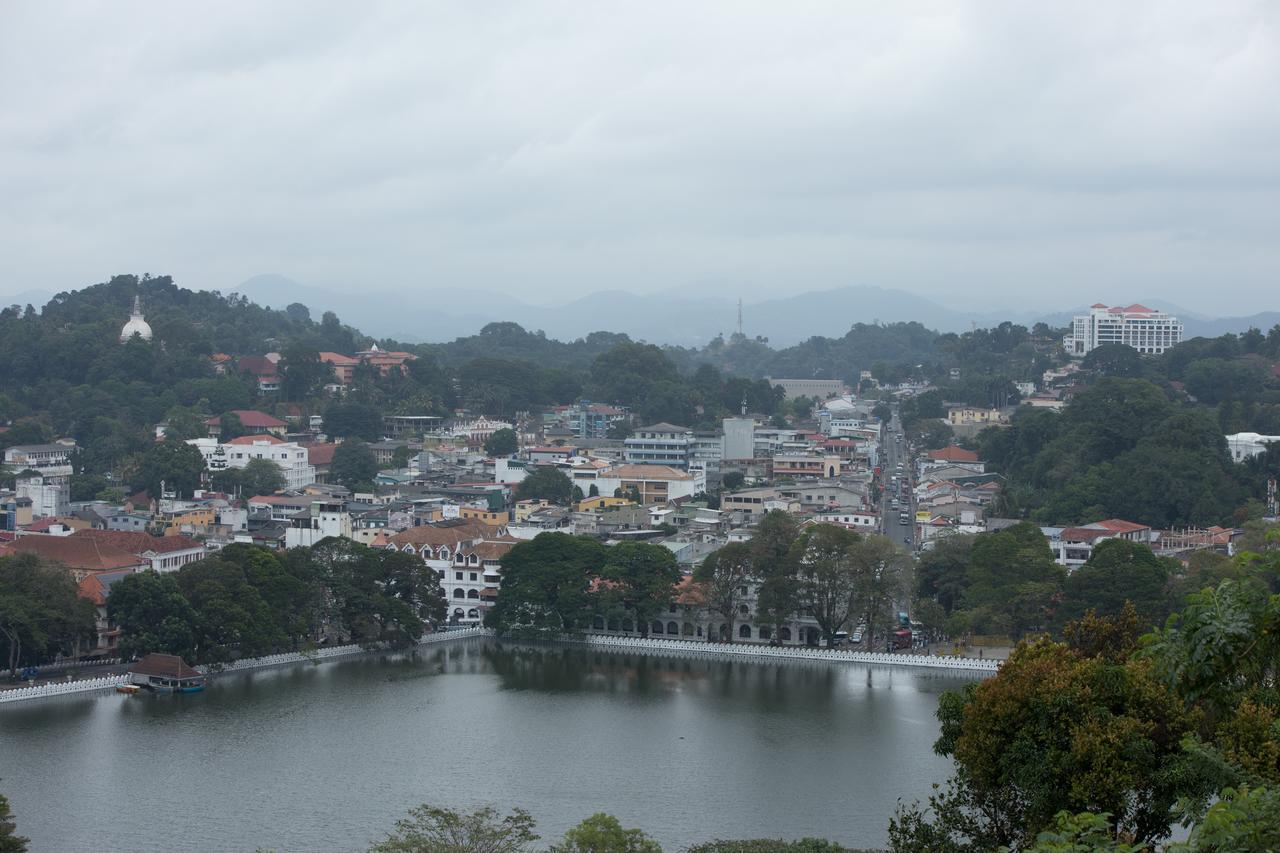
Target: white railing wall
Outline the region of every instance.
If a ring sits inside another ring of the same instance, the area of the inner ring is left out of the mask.
[[[844,650],[747,644],[711,643],[703,641],[673,640],[594,634],[588,634],[581,638],[566,641],[602,648],[641,649],[660,652],[716,656],[747,657],[867,664],[889,666],[923,667],[992,673],[999,669],[1000,660],[893,653],[848,651]]]
[[[44,684],[0,691],[0,703],[4,703],[110,689],[127,682],[127,675],[122,674],[72,681],[52,682]]]

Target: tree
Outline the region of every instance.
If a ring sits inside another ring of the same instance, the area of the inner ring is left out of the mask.
[[[94,614],[92,604],[77,595],[76,583],[63,565],[43,561],[30,553],[0,558],[0,648],[11,677],[16,679],[19,666],[43,664],[58,656],[78,653],[81,642],[91,636],[94,628]]]
[[[320,360],[318,351],[296,343],[285,348],[280,364],[281,372],[280,392],[284,400],[300,401],[307,400],[320,392],[327,383],[334,381],[333,367]]]
[[[244,468],[239,470],[240,476],[240,483],[246,495],[265,495],[272,494],[284,488],[285,482],[283,471],[278,463],[268,459],[252,459]]]
[[[534,819],[524,810],[517,808],[501,818],[496,810],[487,806],[467,814],[423,804],[410,810],[408,817],[397,822],[395,830],[387,839],[371,848],[369,853],[524,853],[540,838],[534,831],[536,825]]]
[[[930,798],[931,818],[917,805],[899,809],[889,829],[893,850],[1022,848],[1031,846],[1039,832],[1053,827],[1059,811],[1109,813],[1120,831],[1143,843],[1167,837],[1180,796],[1203,796],[1212,791],[1212,781],[1180,744],[1194,730],[1194,718],[1154,676],[1147,662],[1081,656],[1062,644],[1042,640],[1019,645],[994,678],[941,697],[938,712],[942,732],[934,751],[955,758],[956,771],[948,787]]]
[[[248,434],[248,430],[244,425],[239,415],[234,412],[226,412],[219,417],[219,440],[224,443]]]
[[[616,817],[598,812],[567,831],[562,842],[550,848],[551,853],[662,853],[660,845],[640,829],[624,829]]]
[[[517,485],[516,496],[517,500],[545,500],[560,505],[567,505],[572,499],[573,484],[569,477],[557,468],[549,466],[538,466]]]
[[[694,579],[703,585],[706,602],[709,609],[725,620],[720,639],[732,643],[735,635],[734,624],[739,615],[739,607],[744,604],[748,593],[748,584],[753,578],[754,568],[751,547],[745,543],[731,543],[708,555],[694,572]]]
[[[372,451],[366,443],[358,438],[349,438],[338,445],[334,452],[330,468],[330,478],[337,484],[355,491],[360,489],[371,490],[374,480],[378,472],[378,466]]]
[[[0,853],[25,853],[28,848],[29,839],[16,834],[16,826],[7,797],[0,795]]]
[[[1063,589],[1063,599],[1056,616],[1060,623],[1078,619],[1091,609],[1101,616],[1119,615],[1127,602],[1131,602],[1148,625],[1155,625],[1166,616],[1164,592],[1168,579],[1167,569],[1147,545],[1118,539],[1110,539],[1097,544],[1085,565],[1079,567],[1067,577]]]
[[[681,571],[673,553],[665,547],[641,542],[624,542],[608,549],[606,563],[600,571],[601,577],[608,582],[607,597],[620,608],[632,615],[642,636],[648,636],[650,621],[668,609],[675,597],[675,587],[681,578]]]
[[[504,557],[500,588],[496,603],[485,615],[485,624],[502,634],[514,636],[553,636],[578,633],[587,615],[591,602],[589,591],[592,578],[596,576],[608,558],[605,546],[596,540],[559,533],[542,533],[532,540],[517,544]]]
[[[854,543],[849,553],[855,576],[854,604],[852,616],[861,619],[866,625],[864,636],[869,644],[882,626],[888,627],[894,619],[894,604],[907,596],[906,580],[911,558],[886,537],[872,534]]]
[[[121,637],[118,645],[121,657],[128,659],[154,652],[173,654],[192,660],[195,650],[195,639],[193,628],[195,613],[179,589],[175,572],[162,574],[148,571],[129,575],[113,583],[108,601],[108,616],[121,630]]]
[[[967,584],[966,575],[975,537],[970,535],[954,535],[936,540],[933,549],[921,553],[917,559],[915,575],[917,595],[935,600],[949,616],[962,602]]]
[[[400,469],[407,468],[410,462],[416,454],[405,444],[396,448],[392,455],[391,464],[393,468]]]
[[[724,474],[721,481],[721,486],[723,490],[732,492],[734,490],[742,487],[745,481],[745,477],[743,473],[739,471],[729,471]]]
[[[383,429],[382,415],[377,408],[354,400],[343,402],[333,402],[324,412],[324,427],[326,434],[333,438],[358,438],[368,441],[377,441],[382,437]]]
[[[854,544],[860,540],[859,534],[834,525],[820,524],[807,529],[795,543],[795,559],[799,573],[799,598],[801,605],[815,620],[822,636],[830,647],[836,633],[846,625],[854,611],[857,577],[850,553]]]
[[[488,437],[484,443],[484,449],[486,454],[492,457],[503,456],[509,456],[516,453],[518,449],[518,437],[514,430],[509,428],[503,428],[496,431]]]
[[[138,491],[146,491],[156,498],[161,496],[162,490],[172,492],[180,497],[184,495],[189,497],[201,484],[205,469],[205,463],[199,449],[182,441],[166,439],[145,452],[131,481],[131,485]]]

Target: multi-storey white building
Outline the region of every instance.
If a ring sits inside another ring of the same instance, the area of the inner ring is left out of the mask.
[[[316,482],[316,468],[310,462],[308,449],[294,442],[286,442],[270,434],[260,434],[240,437],[221,444],[212,439],[191,439],[186,442],[200,449],[207,468],[212,472],[229,468],[244,468],[254,459],[264,459],[274,462],[280,467],[286,489],[297,490]]]
[[[1183,340],[1183,324],[1175,317],[1139,304],[1122,307],[1108,307],[1100,303],[1092,305],[1088,314],[1076,315],[1073,319],[1070,332],[1062,341],[1068,355],[1082,356],[1104,344],[1120,344],[1131,347],[1144,354],[1160,354]]]
[[[58,516],[68,514],[70,501],[70,477],[73,472],[71,456],[76,449],[75,442],[65,444],[23,445],[9,447],[5,450],[4,464],[17,474],[15,485],[16,497],[31,499],[33,516],[37,518]]]
[[[663,465],[683,469],[688,467],[693,455],[694,435],[690,428],[664,423],[660,423],[649,426],[641,427],[630,437],[625,440],[624,459],[629,464],[640,464]]]

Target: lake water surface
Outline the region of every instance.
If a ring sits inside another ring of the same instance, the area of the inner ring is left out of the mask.
[[[922,798],[949,773],[950,762],[933,755],[938,694],[974,680],[971,674],[848,665],[686,659],[565,647],[516,647],[481,638],[401,656],[369,657],[218,677],[202,695],[179,697],[96,695],[0,706],[0,784],[35,851],[215,850],[358,851],[379,840],[412,805],[523,807],[533,814],[546,844],[592,812],[605,811],[652,834],[670,851],[713,838],[822,836],[856,847],[879,847],[897,800]]]

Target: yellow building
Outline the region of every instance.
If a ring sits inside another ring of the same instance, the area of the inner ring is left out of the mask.
[[[493,527],[505,527],[510,521],[510,514],[507,510],[496,511],[465,506],[460,506],[458,518],[476,520]]]

